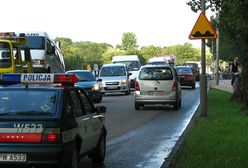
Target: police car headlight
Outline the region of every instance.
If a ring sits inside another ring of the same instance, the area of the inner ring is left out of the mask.
[[[97,85],[99,84],[95,84],[92,88],[92,90],[99,90],[101,88]]]
[[[128,82],[126,80],[122,80],[121,83],[123,85],[124,85]]]

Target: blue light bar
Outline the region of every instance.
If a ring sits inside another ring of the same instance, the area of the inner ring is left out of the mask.
[[[0,77],[0,82],[4,84],[15,84],[20,83],[21,75],[22,74],[2,74]]]

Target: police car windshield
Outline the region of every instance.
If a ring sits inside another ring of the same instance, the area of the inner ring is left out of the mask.
[[[18,91],[14,90],[1,90],[0,93],[0,115],[51,115],[55,114],[56,96],[56,91],[47,91],[27,90]]]
[[[45,38],[40,36],[25,36],[27,37],[28,45],[27,43],[28,48],[33,49],[37,49],[44,50],[45,48]],[[22,46],[23,49],[25,46]]]

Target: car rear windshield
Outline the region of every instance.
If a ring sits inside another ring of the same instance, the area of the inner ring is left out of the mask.
[[[57,92],[55,91],[43,91],[23,90],[19,91],[13,90],[1,90],[0,93],[0,116],[7,115],[37,115],[54,115],[55,113],[55,109],[57,102]]]
[[[184,66],[189,66],[191,68],[198,68],[198,65],[195,63],[185,63]]]
[[[126,76],[127,74],[126,75],[126,71],[124,67],[125,66],[111,66],[109,67],[102,67],[101,71],[100,72],[100,76],[104,77],[119,76]]]
[[[176,68],[177,73],[192,73],[192,69],[191,68],[183,67],[179,67],[181,68]]]
[[[145,67],[140,70],[139,77],[140,80],[172,80],[173,78],[173,74],[170,68],[168,67]]]
[[[90,72],[67,72],[69,73],[76,74],[78,78],[78,81],[95,81],[96,80],[92,73]]]

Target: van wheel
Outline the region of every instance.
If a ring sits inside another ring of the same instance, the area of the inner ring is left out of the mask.
[[[89,156],[94,163],[99,164],[103,163],[105,157],[106,149],[106,137],[105,135],[101,135],[97,145],[92,154]]]

